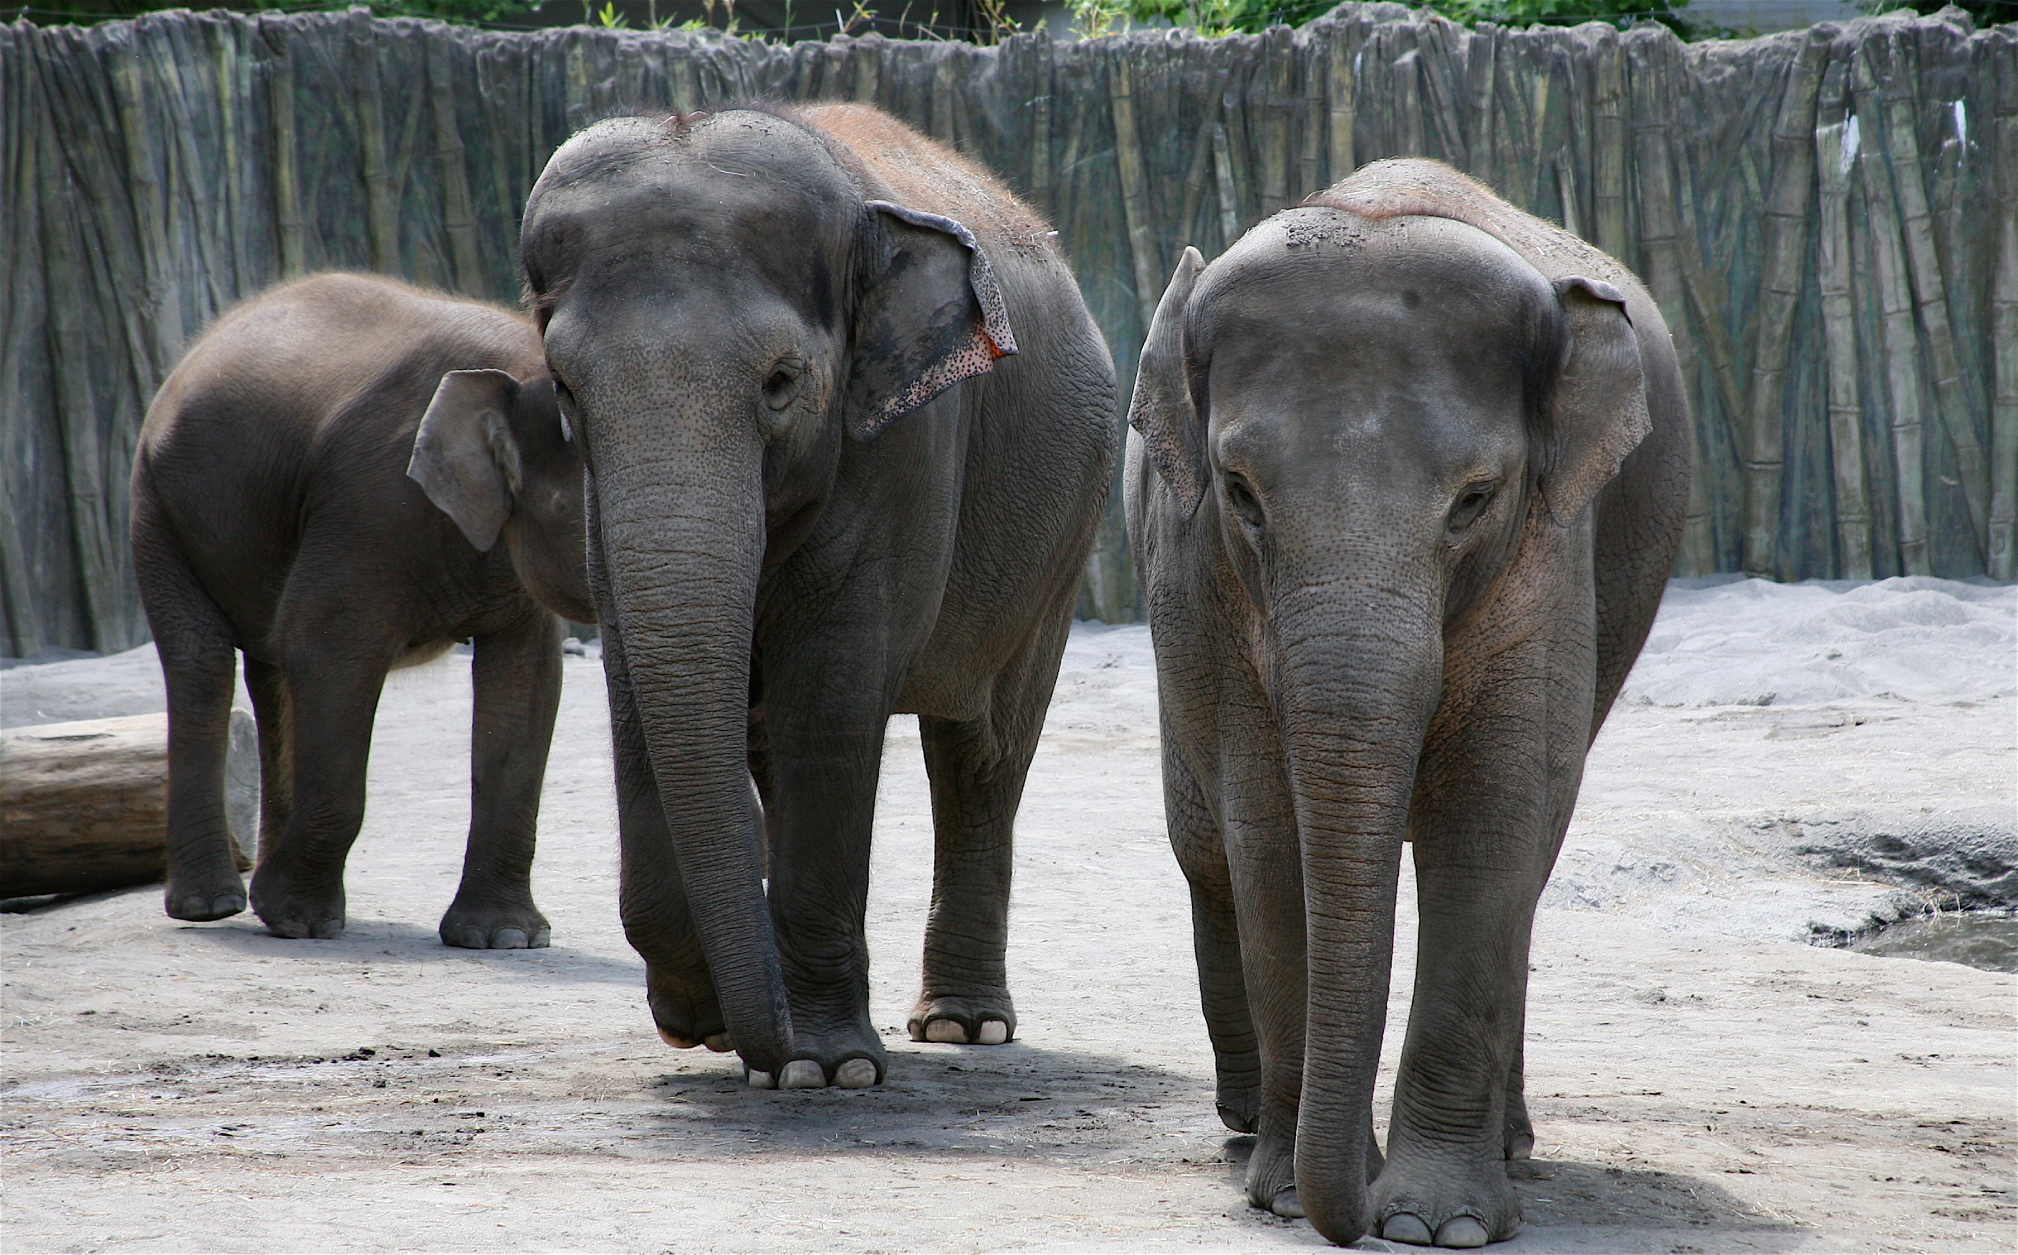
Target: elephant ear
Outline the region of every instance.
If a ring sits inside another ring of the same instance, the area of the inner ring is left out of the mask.
[[[1609,283],[1573,275],[1554,282],[1557,299],[1570,327],[1571,342],[1551,408],[1539,490],[1551,518],[1559,527],[1573,521],[1616,474],[1621,464],[1651,430],[1637,337],[1628,315],[1625,296]]]
[[[1185,309],[1205,262],[1196,247],[1187,247],[1162,297],[1142,349],[1128,423],[1142,436],[1146,455],[1176,499],[1183,518],[1194,515],[1208,486],[1209,472],[1205,455],[1203,425],[1194,400],[1184,332]]]
[[[418,428],[407,475],[421,486],[431,502],[449,516],[478,551],[488,553],[494,546],[521,485],[522,462],[509,417],[522,385],[509,373],[496,369],[455,370],[444,374]]]
[[[959,381],[989,371],[997,359],[1018,352],[1005,305],[989,259],[967,226],[949,217],[916,211],[886,201],[869,201],[868,207],[888,236],[889,246],[881,272],[863,296],[854,327],[853,359],[846,400],[848,433],[859,442],[872,439],[899,417],[923,405]]]

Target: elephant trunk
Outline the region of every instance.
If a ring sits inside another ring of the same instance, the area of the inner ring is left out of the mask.
[[[792,1034],[788,1002],[762,877],[759,840],[750,800],[747,762],[750,647],[757,584],[766,545],[761,446],[756,438],[719,429],[703,442],[720,448],[680,448],[677,457],[643,456],[614,440],[596,456],[594,525],[650,765],[663,806],[674,868],[662,849],[625,849],[621,898],[627,936],[647,958],[666,941],[654,931],[679,913],[682,893],[702,945],[726,1027],[748,1067],[776,1073],[789,1060]]]
[[[1350,1243],[1374,1225],[1367,1212],[1372,1102],[1389,994],[1398,870],[1419,754],[1441,687],[1440,600],[1428,593],[1335,585],[1314,587],[1278,604],[1272,623],[1270,662],[1301,846],[1307,943],[1306,1031],[1294,1170],[1300,1204],[1315,1228],[1333,1242]]]

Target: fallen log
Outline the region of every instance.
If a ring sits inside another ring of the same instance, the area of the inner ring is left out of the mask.
[[[93,892],[163,881],[165,873],[167,717],[155,714],[0,730],[0,898]],[[259,773],[256,726],[247,711],[233,710],[225,792],[227,819],[241,871],[250,867],[258,827]]]

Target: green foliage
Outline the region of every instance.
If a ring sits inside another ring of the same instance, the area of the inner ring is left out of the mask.
[[[101,21],[133,18],[148,12],[175,9],[260,11],[340,11],[351,7],[353,0],[229,0],[223,4],[203,0],[36,0],[20,12],[41,24],[89,24]],[[493,22],[537,9],[540,0],[355,0],[368,5],[377,16],[417,16],[456,22]]]
[[[1276,24],[1296,26],[1329,12],[1337,0],[1070,0],[1079,32],[1088,38],[1113,33],[1129,24],[1156,25],[1166,21],[1172,26],[1192,28],[1211,38],[1235,32],[1258,32]],[[1680,17],[1678,0],[1416,0],[1417,4],[1468,27],[1483,21],[1519,28],[1535,24],[1572,26],[1595,19],[1623,27],[1641,19],[1662,22],[1686,37],[1691,32]],[[2018,0],[1974,0],[1978,3],[2014,5]]]

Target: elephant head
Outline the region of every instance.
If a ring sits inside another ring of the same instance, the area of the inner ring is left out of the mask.
[[[1157,311],[1143,351],[1130,417],[1160,483],[1156,508],[1197,549],[1232,616],[1280,737],[1302,876],[1304,938],[1286,939],[1280,951],[1304,956],[1283,987],[1303,989],[1304,1047],[1294,1173],[1301,1208],[1325,1236],[1346,1243],[1367,1231],[1372,1097],[1387,1004],[1398,866],[1431,720],[1464,682],[1457,647],[1473,617],[1539,575],[1537,553],[1588,542],[1588,506],[1649,429],[1637,338],[1620,291],[1587,276],[1552,280],[1500,239],[1462,221],[1417,215],[1382,220],[1315,205],[1285,212],[1256,228],[1210,266],[1188,249]]]
[[[791,1022],[762,878],[747,764],[752,638],[760,580],[792,554],[845,481],[838,471],[898,418],[1016,349],[987,258],[962,223],[898,205],[816,128],[771,112],[739,110],[704,116],[611,119],[581,132],[556,152],[527,200],[521,258],[563,409],[579,438],[590,470],[590,549],[604,625],[621,641],[623,679],[612,670],[613,699],[635,704],[646,763],[617,766],[649,773],[662,804],[672,863],[625,845],[623,912],[628,936],[648,961],[675,948],[666,884],[680,885],[730,1041],[752,1069],[774,1073],[790,1058]],[[692,1030],[661,1019],[661,1031],[676,1041]]]
[[[497,368],[448,371],[442,378],[418,428],[408,474],[479,552],[489,553],[501,539],[520,582],[545,608],[573,622],[594,622],[596,613],[587,586],[584,556],[583,465],[579,449],[560,414],[551,378],[543,370],[524,382]]]

